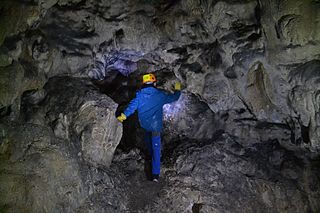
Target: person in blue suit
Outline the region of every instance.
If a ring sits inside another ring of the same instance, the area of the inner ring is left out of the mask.
[[[173,102],[178,100],[181,94],[181,85],[179,82],[175,83],[175,90],[174,94],[170,94],[156,88],[155,86],[156,82],[156,78],[154,74],[144,74],[143,77],[143,84],[142,89],[137,92],[135,98],[131,100],[128,106],[121,115],[116,118],[121,122],[125,120],[137,110],[138,114],[139,122],[142,128],[146,130],[145,139],[146,144],[149,152],[152,158],[151,165],[152,163],[152,177],[153,181],[158,182],[160,171],[161,144],[161,136],[160,136],[163,125],[163,105]]]

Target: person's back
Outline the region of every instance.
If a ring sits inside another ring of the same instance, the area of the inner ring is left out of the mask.
[[[160,132],[162,128],[163,109],[163,105],[177,100],[180,96],[180,92],[176,92],[175,94],[169,94],[156,88],[152,85],[148,85],[138,91],[136,95],[137,103],[137,108],[139,120],[140,123],[143,128],[148,131],[156,131]],[[130,106],[123,114],[131,114],[131,110]]]
[[[152,74],[147,74],[143,76],[143,88],[136,93],[136,97],[131,101],[126,109],[121,115],[117,117],[120,122],[122,122],[137,110],[140,124],[146,131],[146,135],[145,140],[149,153],[152,157],[152,170],[153,180],[157,182],[159,177],[160,171],[161,142],[161,138],[160,134],[162,129],[163,123],[163,105],[178,100],[181,94],[180,90],[181,88],[180,83],[176,83],[175,88],[175,94],[169,94],[156,88],[155,87],[156,77]]]

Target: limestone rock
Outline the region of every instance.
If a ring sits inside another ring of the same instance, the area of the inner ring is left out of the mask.
[[[202,143],[193,142],[180,144],[171,154],[172,166],[166,170],[166,174],[170,181],[163,191],[162,198],[158,199],[152,210],[158,209],[159,212],[178,211],[191,211],[195,208],[200,208],[200,212],[222,212],[227,209],[233,212],[256,212],[258,208],[266,212],[277,211],[283,211],[298,212],[302,210],[307,211],[315,211],[320,208],[318,204],[314,205],[319,195],[309,194],[309,186],[307,186],[304,178],[308,175],[310,171],[316,168],[316,164],[305,165],[305,161],[292,153],[283,148],[276,142],[269,141],[268,143],[254,145],[246,148],[224,134],[218,141],[209,141]],[[315,180],[312,174],[313,184],[317,188],[320,184],[319,180]],[[167,204],[165,209],[159,208]],[[304,167],[310,168],[304,171]]]
[[[82,179],[77,160],[72,157],[74,152],[66,141],[56,139],[48,128],[42,126],[26,124],[27,125],[20,125],[9,123],[1,123],[2,132],[1,153],[1,167],[0,190],[2,195],[0,201],[3,210],[11,212],[18,211],[22,211],[31,212],[35,211],[48,212],[54,208],[60,211],[64,211],[69,212],[81,203],[85,196],[87,187]]]
[[[4,41],[7,36],[17,34],[26,30],[30,27],[38,20],[40,16],[40,12],[37,6],[38,5],[21,3],[14,1],[9,1],[5,0],[0,3],[0,7],[2,10],[3,15],[2,16],[0,20],[1,29],[0,34],[0,46],[2,45]]]
[[[212,138],[216,132],[222,127],[222,122],[219,121],[215,115],[206,104],[198,103],[198,99],[194,95],[190,94],[183,93],[178,101],[164,106],[164,112],[165,128],[164,132],[166,136],[171,137],[166,140],[170,141],[175,138],[182,138],[199,139],[197,140]]]
[[[1,161],[0,178],[0,191],[2,195],[0,201],[0,210],[6,212],[15,212],[19,211],[30,212],[52,212],[52,210],[62,212],[74,212],[78,209],[84,208],[94,197],[102,197],[107,200],[121,210],[125,208],[126,199],[125,195],[121,193],[121,187],[118,180],[122,177],[105,169],[100,169],[88,166],[85,159],[80,155],[77,155],[82,151],[76,142],[55,137],[51,128],[39,125],[31,124],[21,124],[3,121],[0,125],[1,130],[0,147],[0,157]],[[116,210],[110,205],[109,210]],[[96,207],[98,210],[98,203],[96,199]],[[116,202],[122,200],[122,205]],[[108,174],[113,174],[111,178]],[[114,175],[118,177],[113,179]]]
[[[100,95],[90,82],[84,79],[80,79],[57,77],[50,80],[44,88],[47,94],[46,99],[42,102],[38,112],[46,114],[47,118],[45,122],[51,127],[57,137],[69,140],[79,139],[77,146],[81,147],[83,156],[87,162],[98,165],[110,166],[114,151],[120,141],[122,133],[122,127],[115,117],[115,113],[117,106],[109,97]]]
[[[319,23],[313,21],[319,17],[319,6],[317,1],[307,1],[303,2],[291,1],[282,2],[272,1],[266,2],[260,1],[261,7],[264,13],[261,18],[261,22],[268,41],[267,45],[268,51],[274,53],[270,55],[270,59],[275,61],[279,64],[302,63],[313,59],[318,54],[316,42],[319,42],[320,36],[318,29],[319,29]]]
[[[116,204],[116,208],[125,209],[125,195],[115,190],[102,190],[115,184],[120,185],[113,177],[108,177],[107,170],[112,160],[114,151],[120,140],[122,132],[121,124],[116,119],[114,115],[117,105],[109,98],[98,93],[96,89],[85,79],[61,78],[52,78],[43,90],[24,93],[22,101],[23,105],[22,112],[26,114],[24,117],[28,123],[14,123],[3,119],[0,125],[1,132],[0,143],[0,157],[1,161],[0,184],[1,197],[0,202],[1,210],[12,212],[16,211],[35,212],[49,212],[53,209],[63,212],[73,212],[77,209],[85,209],[92,198],[100,196],[109,199],[114,196],[114,202],[122,199],[122,204]],[[44,118],[46,113],[48,119],[36,120],[40,117]],[[103,171],[98,171],[96,166],[103,167]],[[115,210],[112,206],[108,209]]]
[[[320,64],[318,60],[314,60],[306,63],[299,66],[294,70],[290,74],[290,80],[293,85],[296,85],[292,89],[289,98],[291,107],[295,113],[299,118],[300,122],[306,129],[306,136],[304,139],[305,142],[311,142],[314,149],[319,149],[319,122],[318,118],[319,110],[319,101],[318,93],[319,89],[318,80],[318,71],[320,67]]]
[[[1,97],[0,98],[0,108],[2,108],[12,104],[16,99],[17,98],[21,95],[24,85],[23,81],[24,71],[21,65],[17,63],[14,63],[14,64],[8,67],[1,67],[0,73],[1,77],[0,90]]]
[[[298,1],[292,0],[283,1],[229,0],[218,1],[196,0],[174,1],[136,0],[125,1],[59,0],[12,1],[6,0],[0,2],[0,11],[4,14],[0,19],[0,165],[0,211],[50,212],[53,208],[60,212],[122,212],[126,211],[147,212],[255,212],[259,209],[263,212],[319,212],[319,139],[320,135],[319,120],[319,0]],[[156,72],[159,87],[171,91],[173,83],[178,80],[182,82],[184,90],[179,102],[164,106],[163,157],[162,183],[156,186],[147,181],[143,172],[148,163],[144,156],[143,132],[138,126],[137,116],[133,115],[124,124],[125,129],[120,143],[122,133],[121,126],[115,117],[116,107],[121,112],[140,86],[139,77],[146,72]],[[92,85],[87,76],[94,80],[99,89]]]

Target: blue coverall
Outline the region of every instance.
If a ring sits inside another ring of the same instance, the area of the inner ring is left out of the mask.
[[[152,85],[146,85],[136,93],[136,97],[130,102],[124,113],[128,117],[132,114],[137,110],[140,124],[142,128],[146,130],[145,140],[148,150],[152,157],[152,175],[159,175],[160,173],[161,142],[160,132],[161,132],[163,125],[163,105],[173,102],[179,99],[181,92],[177,91],[173,94],[169,94],[156,88]]]

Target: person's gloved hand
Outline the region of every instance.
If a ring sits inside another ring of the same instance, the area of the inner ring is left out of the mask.
[[[121,122],[124,122],[122,121],[126,120],[127,117],[126,116],[124,113],[120,113],[122,114],[116,118]]]
[[[180,82],[176,82],[174,88],[176,91],[180,91],[181,89],[181,83]]]

